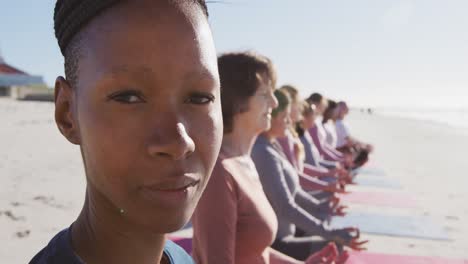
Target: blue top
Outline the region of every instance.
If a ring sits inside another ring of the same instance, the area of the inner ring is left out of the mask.
[[[278,226],[277,239],[281,239],[294,236],[296,226],[307,233],[324,237],[328,235],[330,230],[325,224],[316,217],[321,213],[323,209],[312,196],[305,192],[301,187],[299,181],[299,176],[296,170],[290,163],[282,152],[281,147],[276,141],[270,142],[264,135],[259,135],[253,147],[251,155],[259,175],[264,191],[278,218]]]
[[[80,259],[74,252],[71,245],[70,227],[59,233],[51,240],[47,246],[38,253],[36,255],[29,263],[32,264],[84,264],[85,262]],[[164,253],[169,259],[171,264],[192,264],[194,263],[191,257],[180,247],[170,240],[167,240],[164,249]]]

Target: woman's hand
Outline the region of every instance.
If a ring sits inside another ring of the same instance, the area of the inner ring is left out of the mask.
[[[345,189],[344,186],[340,186],[340,185],[335,183],[331,183],[327,185],[323,190],[328,192],[337,193],[345,193]]]
[[[336,264],[345,264],[349,257],[349,255],[348,251],[344,251],[336,258],[335,263]]]
[[[345,206],[339,204],[340,200],[337,196],[332,196],[330,199],[330,204],[329,202],[330,210],[331,214],[335,216],[342,216],[346,215],[345,209],[349,207]]]
[[[329,243],[329,244],[319,251],[309,256],[305,262],[305,264],[330,264],[337,263],[336,260],[337,259],[339,255],[338,250],[336,246],[333,242]]]
[[[338,205],[337,207],[333,208],[333,213],[332,211],[333,216],[345,216],[347,212],[345,211],[348,206]]]
[[[369,242],[368,240],[362,241],[359,240],[360,236],[360,232],[358,228],[346,228],[342,229],[338,229],[331,232],[336,233],[332,235],[332,240],[341,245],[346,246],[354,250],[359,251],[365,250],[368,249],[363,246],[363,245]]]

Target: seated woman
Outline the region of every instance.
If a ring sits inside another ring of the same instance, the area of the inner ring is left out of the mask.
[[[304,259],[311,253],[321,249],[329,241],[334,241],[340,244],[359,250],[366,241],[360,242],[358,230],[354,228],[332,229],[314,215],[318,213],[316,201],[302,189],[299,183],[299,177],[295,169],[289,162],[281,150],[276,138],[285,135],[289,122],[290,103],[288,96],[283,92],[278,90],[274,92],[278,102],[278,107],[273,110],[270,129],[259,135],[252,149],[252,157],[258,172],[265,193],[277,216],[279,226],[275,241],[272,247],[284,253],[297,259]],[[296,226],[311,237],[295,237]],[[322,241],[317,241],[316,236],[322,237]]]
[[[304,100],[302,110],[302,118],[296,125],[296,130],[304,147],[305,159],[305,164],[306,164],[320,168],[324,170],[328,169],[335,173],[338,177],[343,183],[351,183],[351,177],[350,173],[339,165],[334,165],[326,166],[330,161],[323,160],[309,133],[306,132],[316,125],[315,118],[315,106],[308,103]]]
[[[349,110],[345,102],[342,101],[337,104],[337,116],[335,128],[337,136],[337,149],[343,153],[348,154],[353,156],[354,165],[353,170],[362,166],[367,162],[369,153],[371,153],[373,149],[372,145],[361,142],[351,136],[347,127],[343,121]]]
[[[222,103],[224,130],[224,135],[221,150],[211,178],[205,191],[192,218],[193,230],[193,257],[197,263],[210,264],[254,264],[259,263],[282,264],[304,263],[275,250],[270,247],[274,240],[278,225],[275,213],[265,195],[255,167],[250,157],[251,149],[254,141],[258,134],[269,128],[272,109],[278,105],[273,93],[275,85],[276,74],[269,59],[263,56],[253,53],[228,53],[219,57],[218,61],[221,84],[223,88]],[[334,261],[337,254],[330,250],[331,245],[326,249],[317,255],[305,256],[307,263],[318,263],[319,257],[326,257]]]
[[[220,88],[215,51],[204,1],[141,1],[59,0],[56,4],[54,17],[56,37],[65,60],[66,79],[58,77],[55,84],[55,120],[60,131],[67,140],[80,147],[86,174],[86,195],[81,213],[71,226],[58,233],[29,263],[35,264],[70,263],[193,263],[191,257],[177,245],[165,239],[166,234],[178,230],[188,222],[209,179],[221,145],[223,129],[220,96]]]
[[[338,116],[338,111],[337,104],[336,102],[332,100],[328,100],[328,105],[323,115],[322,125],[326,134],[325,141],[328,145],[336,149],[337,145],[337,134],[335,124],[335,122]]]
[[[295,129],[294,124],[300,122],[302,118],[301,114],[303,105],[301,100],[299,98],[298,90],[294,87],[290,85],[284,85],[278,89],[288,94],[291,100],[291,110],[290,114],[291,124],[286,132],[286,136],[277,138],[277,141],[281,147],[281,149],[289,161],[296,169],[301,178],[301,183],[305,189],[318,192],[323,191],[332,192],[343,192],[336,185],[336,173],[334,169],[331,170],[310,164],[304,163],[305,159],[305,152],[304,147]],[[326,179],[328,181],[322,181],[322,179]]]
[[[327,144],[326,139],[326,133],[322,125],[323,114],[328,104],[328,100],[318,93],[313,93],[306,101],[310,104],[315,106],[316,116],[315,126],[310,128],[308,132],[309,132],[314,143],[323,159],[330,161],[337,162],[347,167],[351,166],[350,160],[345,159],[344,155],[333,147]]]
[[[303,166],[304,156],[304,151],[303,147],[300,142],[299,138],[297,134],[292,126],[290,126],[285,137],[280,137],[276,140],[280,145],[284,153],[290,162],[297,170],[302,172],[304,170]],[[300,100],[298,90],[294,87],[290,85],[283,85],[278,89],[283,91],[288,94],[291,100],[291,106],[290,119],[293,124],[297,122],[301,119]]]

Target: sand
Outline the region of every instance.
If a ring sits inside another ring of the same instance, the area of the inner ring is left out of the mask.
[[[57,232],[70,225],[77,216],[84,200],[85,180],[79,148],[66,141],[59,133],[53,118],[54,104],[38,102],[20,102],[7,99],[0,99],[0,239],[4,246],[0,247],[0,263],[27,263]],[[377,149],[372,156],[371,165],[380,167],[386,171],[389,177],[397,179],[405,188],[394,193],[403,192],[415,196],[419,207],[412,209],[393,209],[353,205],[352,210],[363,210],[401,214],[422,215],[430,217],[442,225],[453,241],[437,241],[364,235],[371,240],[368,251],[400,254],[462,258],[468,259],[468,194],[465,190],[468,185],[468,163],[465,159],[465,152],[468,148],[468,131],[431,123],[371,115],[353,112],[348,121],[354,135],[373,143]],[[353,187],[352,191],[375,190],[371,188]]]

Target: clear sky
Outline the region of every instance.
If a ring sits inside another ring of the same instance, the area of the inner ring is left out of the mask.
[[[345,99],[356,105],[385,106],[433,106],[468,107],[468,29],[468,0],[291,0],[287,1],[273,0],[227,0],[222,3],[209,3],[210,17],[218,52],[237,50],[255,50],[272,58],[277,68],[280,84],[288,83],[296,85],[304,96],[316,91],[334,99]],[[61,56],[53,34],[52,14],[55,0],[18,0],[12,1],[0,0],[0,49],[6,61],[32,74],[43,75],[48,84],[52,86],[56,76],[63,73]]]

